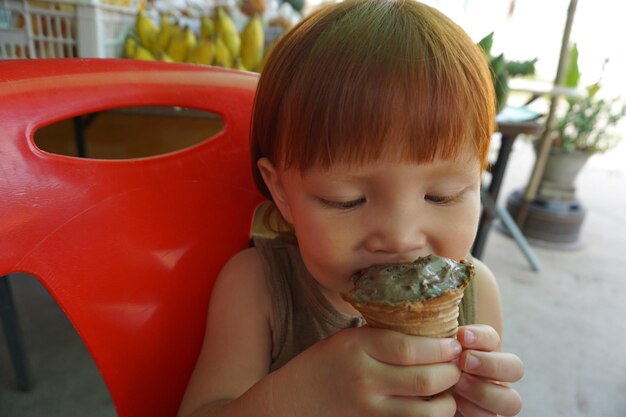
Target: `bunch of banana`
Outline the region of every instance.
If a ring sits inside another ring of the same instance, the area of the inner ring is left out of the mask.
[[[532,75],[535,73],[535,65],[537,58],[531,60],[521,61],[506,61],[503,53],[496,56],[491,56],[491,50],[493,43],[493,31],[478,42],[478,46],[482,49],[489,64],[492,75],[496,97],[496,106],[498,114],[504,107],[508,98],[509,90],[508,81],[510,77]]]
[[[195,47],[197,42],[196,38],[192,31],[187,28],[181,27],[176,21],[172,21],[168,15],[164,14],[160,15],[159,26],[141,10],[137,15],[135,26],[135,33],[128,36],[125,42],[124,51],[124,56],[128,58],[148,60],[159,60],[167,62],[185,62],[188,56]]]
[[[147,60],[157,60],[169,62],[185,62],[197,64],[212,65],[243,70],[260,71],[264,58],[264,33],[262,19],[258,13],[251,16],[240,34],[233,20],[224,7],[217,7],[213,17],[201,16],[198,38],[189,27],[183,27],[169,15],[161,14],[158,25],[141,11],[137,15],[135,27],[135,34],[130,34],[127,38],[124,45],[124,57]]]
[[[197,47],[203,51],[194,51],[187,62],[201,63],[243,70],[258,71],[263,58],[264,42],[264,34],[261,16],[257,14],[250,18],[243,30],[239,33],[233,20],[224,7],[217,7],[215,11],[214,18],[202,17],[200,31],[202,40]],[[209,56],[212,56],[212,61],[208,62]]]

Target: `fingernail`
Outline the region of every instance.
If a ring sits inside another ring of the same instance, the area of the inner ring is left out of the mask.
[[[469,371],[477,369],[480,365],[480,362],[478,358],[471,354],[467,354],[466,361],[464,367],[465,370]]]
[[[464,342],[466,345],[470,345],[474,343],[476,339],[476,337],[474,333],[470,330],[466,330],[464,334]]]
[[[452,340],[450,346],[451,344],[451,350],[454,356],[459,356],[462,350],[462,345],[456,340]]]

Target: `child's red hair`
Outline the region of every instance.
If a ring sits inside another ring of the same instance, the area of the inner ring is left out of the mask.
[[[251,148],[254,175],[261,191],[271,198],[256,166],[257,159],[266,157],[280,168],[294,168],[304,172],[311,167],[327,167],[334,163],[352,163],[371,162],[382,157],[403,161],[427,162],[439,158],[452,158],[470,146],[485,167],[495,119],[495,101],[491,76],[484,55],[463,30],[437,10],[411,0],[348,0],[323,8],[304,19],[278,41],[265,65],[258,85],[252,125]]]

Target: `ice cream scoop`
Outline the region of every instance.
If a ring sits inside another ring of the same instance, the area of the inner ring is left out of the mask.
[[[353,276],[354,287],[350,292],[341,294],[343,298],[355,307],[365,318],[369,326],[387,328],[415,335],[433,337],[451,337],[455,335],[458,324],[459,306],[465,289],[474,275],[474,266],[466,260],[457,261],[447,258],[434,255],[418,258],[412,263],[375,265],[359,272]]]

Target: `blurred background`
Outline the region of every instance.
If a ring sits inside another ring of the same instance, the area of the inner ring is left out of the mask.
[[[526,376],[517,386],[525,401],[520,417],[622,417],[626,408],[626,334],[623,275],[619,261],[626,246],[626,140],[626,124],[621,116],[607,124],[607,106],[594,107],[601,101],[618,115],[626,92],[626,57],[622,43],[626,36],[622,10],[617,2],[606,0],[500,0],[426,0],[462,26],[476,43],[493,33],[489,57],[503,56],[508,62],[533,60],[533,71],[526,75],[510,75],[491,155],[494,166],[504,157],[499,153],[503,146],[511,146],[490,213],[480,255],[496,274],[502,291],[505,314],[505,349],[519,355],[526,362]],[[98,1],[0,0],[0,59],[31,59],[57,57],[112,57],[186,62],[261,72],[264,58],[277,38],[323,2],[318,0],[102,0]],[[17,273],[9,277],[35,382],[29,391],[18,390],[5,343],[0,340],[0,417],[43,416],[116,416],[105,386],[84,345],[61,310],[35,278]],[[37,146],[48,152],[88,158],[123,159],[159,155],[189,146],[211,137],[223,127],[220,117],[189,109],[157,107],[112,110],[57,122],[34,133]],[[538,145],[547,140],[570,153],[578,150],[587,156],[580,171],[560,186],[545,175],[546,165],[538,163]],[[574,67],[571,53],[563,71],[564,81],[573,82],[568,89],[554,89],[569,6],[577,3],[567,46],[578,49]],[[542,135],[549,118],[552,99],[556,104],[549,135]],[[515,222],[523,238],[513,239],[506,220]],[[538,183],[527,201],[519,196],[528,190],[535,173]],[[603,110],[601,119],[592,119],[582,106]],[[89,24],[80,21],[78,12],[100,16]],[[600,138],[596,143],[566,137],[584,135]],[[228,41],[235,33],[240,41],[237,49]],[[586,88],[600,81],[599,89],[591,95]],[[485,177],[486,188],[497,174],[493,172]],[[581,125],[591,126],[591,132],[581,132]],[[519,218],[524,210],[528,213],[524,222]]]

